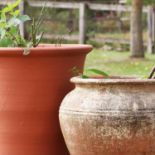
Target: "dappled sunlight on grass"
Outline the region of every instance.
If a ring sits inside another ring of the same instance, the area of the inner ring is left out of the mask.
[[[122,75],[137,76],[144,77],[148,76],[152,68],[155,64],[155,55],[150,55],[146,54],[146,59],[131,59],[130,57],[130,53],[128,52],[118,52],[112,51],[108,52],[101,50],[95,50],[88,54],[86,61],[85,70],[85,73],[89,75],[90,75],[90,73],[86,71],[86,69],[90,68],[94,68],[102,70],[106,72],[111,75]]]

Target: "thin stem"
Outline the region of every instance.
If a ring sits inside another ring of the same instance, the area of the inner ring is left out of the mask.
[[[40,37],[35,46],[36,48],[38,46],[42,39],[44,34],[44,32],[42,32]]]
[[[43,18],[44,13],[46,4],[45,2],[44,6],[43,6],[38,19],[37,25],[39,25],[39,24]]]
[[[35,31],[36,22],[35,24],[35,19],[33,17],[32,26],[32,38],[33,46],[35,46],[36,42],[36,31],[35,33],[36,29]]]
[[[31,31],[32,35],[31,33],[32,37],[31,35],[32,39],[31,37],[32,42],[32,46],[35,47],[39,46],[38,45],[41,41],[43,37],[44,32],[42,32],[38,40],[37,35],[39,33],[41,25],[43,21],[43,18],[45,6],[44,6],[41,11],[40,16],[39,14],[38,20],[35,20],[33,17],[31,28],[32,26],[32,31],[31,29],[32,33]]]
[[[155,72],[155,67],[153,67],[153,68],[148,78],[148,79],[152,79]]]
[[[13,33],[8,32],[8,34],[12,39],[14,42],[15,46],[18,46],[19,42],[18,44],[18,39],[13,35],[11,34]]]

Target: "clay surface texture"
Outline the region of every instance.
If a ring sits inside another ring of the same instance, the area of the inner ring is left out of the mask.
[[[76,88],[66,96],[61,105],[59,117],[60,117],[60,122],[64,137],[71,155],[155,155],[155,80],[126,79],[89,79],[73,78],[72,81],[76,86]]]
[[[0,155],[68,155],[68,151],[65,145],[60,129],[58,116],[59,106],[63,98],[73,87],[69,80],[72,75],[71,70],[76,65],[82,71],[85,55],[91,50],[91,46],[73,45],[63,45],[60,47],[55,47],[55,45],[49,45],[45,44],[35,48],[31,48],[29,55],[23,55],[23,48],[0,48]]]

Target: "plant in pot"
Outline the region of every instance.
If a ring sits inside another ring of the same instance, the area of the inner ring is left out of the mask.
[[[82,70],[85,56],[92,48],[90,45],[65,45],[57,46],[50,44],[39,44],[44,33],[39,34],[39,28],[42,21],[42,16],[44,13],[43,8],[40,15],[37,20],[32,19],[26,15],[21,15],[19,10],[17,8],[21,0],[17,0],[16,2],[5,7],[0,12],[0,66],[0,138],[0,154],[3,155],[64,155],[68,154],[60,131],[58,119],[58,111],[59,105],[63,97],[73,86],[68,82],[71,75],[70,71],[75,65]],[[31,27],[31,37],[27,40],[19,34],[19,24],[22,22],[28,22]]]
[[[71,82],[75,84],[75,89],[68,94],[64,99],[62,103],[60,108],[59,115],[61,127],[66,143],[71,155],[145,155],[155,155],[155,94],[155,79],[152,77],[155,71],[155,67],[151,73],[148,79],[133,78],[125,77],[112,77],[105,73],[105,72],[94,69],[90,70],[98,74],[102,74],[102,78],[84,76],[84,78],[78,77],[71,78]]]

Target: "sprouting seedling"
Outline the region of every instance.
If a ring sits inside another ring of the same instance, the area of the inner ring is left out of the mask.
[[[42,17],[44,17],[45,5],[44,6],[41,11],[38,20],[37,18],[37,22],[33,17],[32,22],[31,28],[32,34],[31,33],[32,37],[31,35],[32,39],[31,37],[32,41],[32,45],[33,47],[37,47],[41,41],[43,37],[44,33],[45,32],[40,32],[42,33],[38,35],[38,34],[40,30],[40,28],[43,22],[44,18]]]

